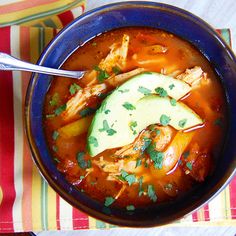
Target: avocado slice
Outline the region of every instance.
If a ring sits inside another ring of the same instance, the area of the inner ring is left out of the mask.
[[[97,111],[89,128],[87,144],[89,155],[94,156],[100,153],[104,150],[123,146],[133,142],[138,135],[139,132],[150,124],[159,123],[160,115],[163,114],[171,118],[170,125],[177,129],[185,129],[203,122],[193,111],[183,104],[177,102],[176,106],[172,106],[168,97],[162,98],[158,96],[153,96],[150,94],[157,94],[157,87],[165,90],[169,96],[177,100],[187,94],[191,89],[189,85],[182,81],[158,73],[150,72],[145,72],[134,77],[123,84],[119,87],[109,96],[102,102],[101,106]],[[182,119],[187,119],[187,121],[183,128],[178,126],[178,122]]]

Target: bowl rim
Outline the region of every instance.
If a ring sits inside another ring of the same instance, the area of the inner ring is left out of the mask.
[[[115,218],[114,219],[95,210],[76,203],[68,198],[68,193],[56,185],[53,180],[44,168],[40,160],[40,156],[35,141],[31,132],[30,105],[32,101],[32,95],[37,78],[37,74],[33,73],[29,82],[26,93],[24,114],[25,126],[25,130],[32,156],[33,161],[44,179],[61,197],[74,207],[99,220],[120,226],[137,227],[146,227],[161,226],[170,223],[183,217],[191,214],[199,209],[216,197],[230,182],[236,173],[236,169],[232,170],[225,178],[226,180],[218,184],[219,186],[215,192],[211,193],[207,200],[201,201],[196,205],[198,206],[193,205],[180,214],[175,214],[175,219],[169,219],[159,222],[153,221],[145,225],[141,224],[135,224],[132,220],[130,221]],[[63,35],[67,33],[77,22],[99,12],[100,13],[110,10],[114,10],[122,8],[135,7],[139,6],[140,7],[156,8],[160,10],[169,11],[182,16],[200,25],[205,30],[216,38],[217,41],[221,43],[222,47],[226,50],[228,54],[236,65],[236,58],[231,48],[224,40],[214,29],[213,27],[199,17],[185,10],[168,4],[146,1],[123,1],[125,2],[120,2],[108,4],[98,7],[87,12],[78,17],[61,30],[49,43],[44,49],[37,62],[38,65],[42,65],[45,59],[49,54],[51,49]],[[64,61],[73,53],[72,51]]]

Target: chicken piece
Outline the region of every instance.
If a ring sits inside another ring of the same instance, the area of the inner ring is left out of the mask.
[[[72,97],[66,104],[66,109],[61,115],[63,119],[67,121],[74,117],[76,114],[84,108],[86,107],[87,101],[90,97],[99,95],[103,92],[106,91],[107,87],[106,84],[102,83],[104,84],[99,84],[91,86],[92,87],[87,87],[78,91],[75,96]]]
[[[207,176],[211,170],[212,162],[211,155],[207,152],[205,150],[201,151],[199,145],[196,143],[194,143],[190,148],[190,150],[184,153],[181,159],[183,167],[183,169],[185,172],[185,174],[189,174],[192,177],[197,181],[201,182],[204,181]]]
[[[128,72],[116,75],[113,75],[106,80],[106,84],[107,83],[112,86],[115,87],[119,85],[120,85],[125,82],[130,78],[141,73],[145,71],[145,69],[143,68],[139,68],[132,70]]]
[[[196,66],[191,69],[186,69],[186,71],[185,72],[181,74],[176,77],[177,79],[182,80],[187,83],[193,87],[197,87],[200,84],[201,80],[201,79],[205,78],[206,80],[206,75],[201,68],[202,67]]]

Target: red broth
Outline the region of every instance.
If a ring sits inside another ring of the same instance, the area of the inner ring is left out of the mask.
[[[109,174],[95,164],[101,157],[109,163],[116,163],[120,160],[111,157],[118,149],[105,150],[101,155],[91,158],[86,151],[87,133],[77,136],[66,138],[57,133],[58,129],[80,118],[78,114],[71,120],[64,120],[61,115],[54,115],[56,109],[66,103],[72,96],[69,90],[71,84],[75,83],[84,89],[87,82],[86,78],[79,80],[57,77],[52,82],[45,99],[44,113],[45,117],[44,122],[45,133],[49,148],[58,170],[64,174],[66,179],[81,191],[99,201],[104,202],[107,197],[117,198],[112,204],[121,207],[125,207],[129,205],[136,207],[144,206],[170,200],[187,192],[197,184],[205,180],[212,172],[222,149],[224,134],[227,122],[226,111],[226,101],[223,89],[216,75],[207,59],[192,45],[176,36],[160,30],[148,28],[122,28],[105,33],[94,38],[76,50],[63,65],[63,69],[74,70],[92,70],[109,53],[111,44],[120,43],[124,34],[129,35],[130,39],[127,61],[126,65],[122,72],[129,71],[138,67],[142,67],[149,71],[167,73],[182,73],[188,68],[200,66],[207,75],[207,82],[192,91],[181,100],[198,114],[204,121],[204,125],[195,129],[195,133],[191,141],[180,156],[174,167],[167,174],[155,176],[152,163],[147,155],[143,157],[140,174],[135,174],[136,182],[129,185],[124,180],[119,182],[108,178]],[[156,44],[164,46],[168,49],[165,53],[156,55],[149,52],[144,48]],[[87,107],[97,108],[104,98],[100,96],[90,98],[86,103]],[[89,161],[89,168],[85,170],[78,163],[78,153],[83,153],[85,161]],[[170,127],[172,134],[172,140],[177,131]],[[146,176],[143,183],[142,176]],[[125,162],[130,162],[126,157]],[[120,192],[124,185],[124,191]],[[128,173],[132,177],[132,173]]]

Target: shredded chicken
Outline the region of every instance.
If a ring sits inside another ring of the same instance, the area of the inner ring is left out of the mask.
[[[201,68],[202,67],[196,66],[191,69],[185,69],[187,70],[183,73],[177,76],[177,79],[182,80],[187,83],[193,87],[195,87],[199,85],[202,78],[206,78],[206,72],[205,74]]]

